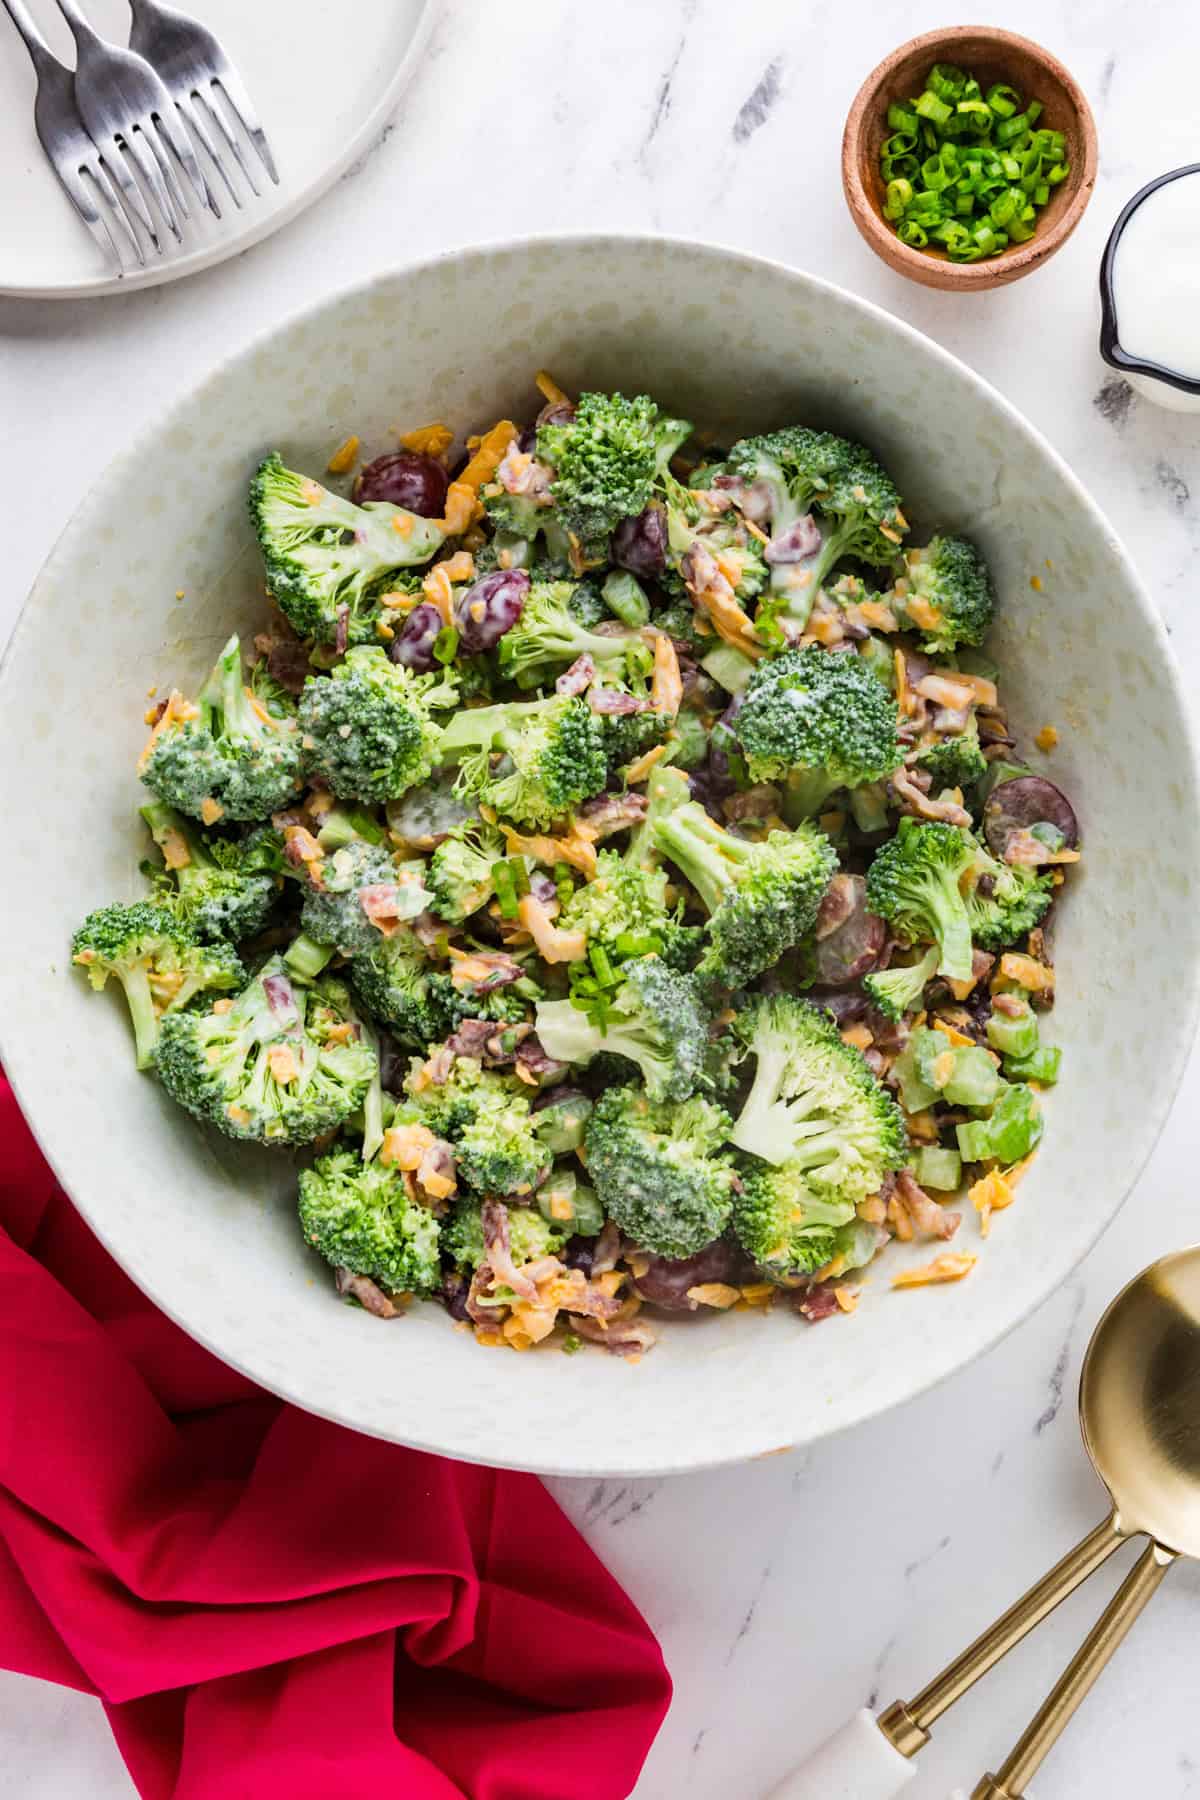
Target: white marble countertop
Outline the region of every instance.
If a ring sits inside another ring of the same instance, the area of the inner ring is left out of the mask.
[[[965,298],[922,290],[889,273],[858,240],[842,204],[837,163],[843,117],[861,76],[899,40],[943,20],[944,8],[882,0],[850,13],[809,0],[612,0],[499,9],[451,0],[396,125],[323,202],[266,245],[191,281],[117,299],[0,305],[0,490],[9,498],[0,625],[4,634],[53,540],[107,457],[222,354],[312,297],[399,261],[470,240],[584,226],[659,230],[736,244],[825,274],[907,318],[987,375],[1065,454],[1124,536],[1168,622],[1183,667],[1200,682],[1200,610],[1192,604],[1200,542],[1200,421],[1155,410],[1112,379],[1096,355],[1095,269],[1118,207],[1147,177],[1196,157],[1194,83],[1200,15],[1182,0],[1164,0],[1136,33],[1119,0],[1012,0],[1001,22],[1036,36],[1067,61],[1094,101],[1102,144],[1099,188],[1082,228],[1046,271],[1007,290]],[[902,1411],[811,1452],[692,1478],[625,1483],[557,1482],[555,1492],[661,1635],[677,1698],[636,1791],[637,1800],[754,1800],[848,1711],[910,1693],[1100,1517],[1103,1497],[1081,1449],[1072,1406],[1081,1353],[1103,1305],[1149,1259],[1199,1236],[1189,1137],[1200,1101],[1200,1066],[1195,1066],[1139,1190],[1081,1270],[1039,1314],[982,1361]],[[1162,1800],[1200,1793],[1200,1715],[1195,1704],[1196,1573],[1179,1569],[1036,1784],[1041,1800],[1137,1792]],[[95,1702],[0,1674],[0,1795],[7,1800],[125,1800],[133,1793]],[[1106,1571],[938,1726],[910,1795],[935,1800],[996,1765],[1117,1581]]]

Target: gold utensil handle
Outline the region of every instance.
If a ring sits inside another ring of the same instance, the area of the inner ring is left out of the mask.
[[[879,1727],[895,1748],[908,1757],[914,1755],[928,1741],[932,1724],[1126,1541],[1116,1512],[1100,1524],[910,1702],[895,1702],[879,1717]]]
[[[1177,1556],[1174,1552],[1150,1542],[996,1776],[988,1775],[975,1789],[971,1800],[1023,1800],[1024,1790],[1148,1602]]]

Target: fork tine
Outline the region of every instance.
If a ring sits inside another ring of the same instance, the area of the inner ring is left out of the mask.
[[[243,204],[237,189],[230,177],[226,163],[213,137],[203,119],[199,108],[193,102],[191,96],[181,97],[176,95],[176,104],[186,123],[188,128],[206,152],[219,173],[236,207],[240,210]],[[215,197],[211,203],[216,212]]]
[[[144,135],[139,125],[134,124],[132,128],[121,133],[121,140],[126,154],[138,170],[146,187],[150,190],[162,216],[175,239],[182,242],[178,218],[167,186],[154,158],[144,146]]]
[[[218,218],[222,216],[210,186],[201,169],[187,131],[168,112],[152,114],[152,122],[183,168],[202,207],[209,209]]]
[[[214,79],[205,90],[196,90],[196,97],[206,109],[228,144],[253,193],[259,197],[260,191],[242,148],[235,125],[231,124],[226,114],[223,100]]]
[[[145,230],[156,250],[162,255],[162,245],[151,216],[141,192],[125,164],[120,142],[114,138],[111,142],[111,152],[107,153],[101,148],[101,161],[102,165],[118,189],[125,204]]]
[[[103,161],[98,158],[94,167],[85,164],[85,171],[96,184],[114,219],[119,225],[121,234],[140,266],[145,267],[145,256],[136,232],[112,183]]]
[[[185,220],[191,216],[186,194],[176,172],[165,140],[159,138],[154,115],[147,115],[133,121],[132,128],[137,132],[140,143],[145,145],[153,156],[169,199]]]
[[[83,177],[92,173],[85,163],[78,171],[63,161],[54,165],[61,185],[90,233],[118,272],[123,272],[123,263],[119,247],[104,213],[94,200],[90,184]]]
[[[280,180],[270,147],[259,119],[240,77],[230,64],[226,63],[216,76],[216,84],[235,116],[241,123],[255,147],[273,183],[278,186]]]

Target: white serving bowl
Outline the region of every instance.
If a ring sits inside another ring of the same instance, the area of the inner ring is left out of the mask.
[[[580,237],[461,252],[383,277],[309,310],[226,362],[104,473],[57,545],[27,604],[0,676],[0,748],[18,879],[9,884],[9,955],[0,971],[2,1055],[39,1140],[80,1210],[125,1269],[166,1312],[221,1357],[300,1406],[366,1432],[469,1460],[575,1474],[690,1470],[805,1444],[904,1401],[985,1350],[1057,1287],[1116,1212],[1161,1130],[1194,1029],[1200,925],[1190,887],[1200,856],[1195,765],[1184,705],[1161,623],[1112,531],[1062,461],[1013,409],[965,366],[893,317],[815,278],[727,250],[650,238]],[[665,1322],[660,1345],[636,1368],[608,1356],[485,1352],[432,1305],[386,1325],[336,1299],[329,1271],[305,1250],[295,1221],[293,1168],[282,1153],[246,1149],[200,1129],[133,1067],[122,1002],[94,997],[67,961],[71,930],[93,905],[139,892],[138,754],[148,687],[199,679],[231,627],[251,631],[262,618],[262,583],[243,503],[248,476],[267,448],[315,474],[352,430],[373,455],[403,429],[443,417],[462,433],[537,410],[531,376],[544,366],[565,386],[640,389],[724,434],[804,419],[864,438],[893,472],[919,536],[938,524],[970,530],[988,553],[1001,596],[995,643],[1018,730],[1057,724],[1062,742],[1045,766],[1077,804],[1087,850],[1057,922],[1058,1000],[1048,1032],[1067,1052],[1043,1147],[1013,1206],[981,1246],[972,1215],[953,1247],[980,1251],[978,1267],[957,1286],[893,1293],[888,1270],[932,1254],[895,1251],[875,1267],[856,1316],[811,1328],[783,1309]]]

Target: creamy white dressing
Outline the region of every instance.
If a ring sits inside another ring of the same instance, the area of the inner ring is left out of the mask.
[[[1160,186],[1138,205],[1120,235],[1113,260],[1112,284],[1120,348],[1131,357],[1156,364],[1186,378],[1200,380],[1200,173],[1179,177]]]

